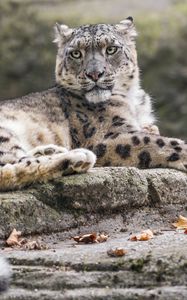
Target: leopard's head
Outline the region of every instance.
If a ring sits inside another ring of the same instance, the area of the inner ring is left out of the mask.
[[[136,33],[132,18],[131,16],[118,24],[114,25],[99,24],[93,25],[86,25],[73,29],[65,25],[56,24],[55,30],[56,34],[55,42],[58,44],[58,51],[56,63],[56,82],[71,91],[85,97],[87,101],[95,103],[108,100],[116,86],[124,86],[133,78],[137,62],[136,54],[135,41]]]

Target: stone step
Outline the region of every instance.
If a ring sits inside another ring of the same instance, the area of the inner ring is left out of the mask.
[[[62,288],[62,291],[58,291],[40,290],[31,291],[23,289],[11,289],[8,293],[1,296],[1,300],[94,300],[108,300],[112,299],[121,300],[151,300],[155,299],[160,300],[186,300],[187,292],[187,286],[177,286],[173,287],[169,286],[162,286],[164,287],[153,288],[155,289],[133,288],[119,289],[104,287],[106,288],[82,288],[71,290],[67,290]]]
[[[175,231],[167,231],[155,236],[152,240],[141,242],[133,242],[129,240],[129,233],[112,233],[107,242],[99,244],[87,244],[78,245],[74,241],[70,240],[61,241],[49,244],[50,249],[43,251],[29,251],[17,250],[1,251],[9,260],[12,264],[13,269],[12,290],[4,296],[6,300],[13,299],[46,299],[73,299],[106,299],[140,299],[154,299],[150,291],[157,294],[156,299],[186,299],[182,296],[187,291],[183,288],[186,284],[187,280],[187,242],[186,235],[181,231],[179,232]],[[107,256],[107,250],[116,247],[122,247],[127,250],[127,254],[123,257],[115,258]],[[16,295],[23,289],[25,296],[14,296],[18,298],[11,298],[14,290]],[[164,289],[164,293],[158,294],[159,289]],[[106,292],[106,296],[102,293]]]
[[[177,214],[185,212],[187,188],[187,178],[186,174],[179,171],[168,169],[160,169],[140,170],[136,168],[111,168],[95,168],[86,174],[67,176],[50,183],[38,185],[19,191],[14,192],[0,193],[0,238],[4,239],[11,232],[14,227],[18,230],[21,230],[23,234],[47,233],[60,232],[64,231],[66,237],[66,232],[70,230],[76,230],[82,226],[95,226],[97,229],[99,223],[104,230],[110,227],[114,228],[124,224],[130,231],[135,227],[158,222],[158,218],[162,218],[162,223],[167,223],[165,216],[167,214],[168,219],[176,218]],[[127,221],[134,216],[134,225]]]
[[[70,271],[61,271],[61,269],[57,270],[53,268],[34,269],[30,267],[26,267],[20,266],[18,270],[14,270],[13,284],[18,288],[25,288],[29,290],[42,289],[55,290],[57,291],[63,289],[90,288],[96,287],[101,288],[105,288],[106,287],[111,288],[115,286],[115,288],[130,288],[134,287],[141,288],[151,288],[165,285],[170,286],[182,285],[186,279],[186,275],[182,273],[182,268],[179,268],[173,272],[173,269],[171,268],[165,263],[157,267],[152,263],[152,267],[150,264],[143,268],[141,261],[136,260],[129,262],[129,269],[121,271],[85,271],[75,272],[74,270]],[[123,262],[119,260],[117,261],[120,265]]]

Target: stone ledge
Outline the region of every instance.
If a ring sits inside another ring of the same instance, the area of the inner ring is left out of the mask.
[[[46,233],[69,230],[86,225],[100,225],[103,230],[108,226],[113,226],[121,224],[128,227],[127,216],[130,217],[135,214],[134,222],[152,222],[155,218],[155,222],[162,214],[163,220],[167,214],[173,217],[185,210],[185,205],[187,202],[187,178],[186,174],[179,171],[168,169],[159,169],[141,170],[134,168],[124,168],[95,168],[86,174],[69,176],[60,179],[46,184],[36,185],[22,191],[2,193],[0,193],[0,238],[4,238],[14,227],[21,230],[23,234],[42,233]]]
[[[129,240],[129,232],[118,233],[112,232],[107,242],[95,244],[77,244],[70,239],[61,242],[59,236],[54,244],[55,235],[48,236],[44,237],[44,241],[49,245],[49,249],[42,251],[34,251],[12,250],[0,251],[4,255],[8,258],[12,265],[13,271],[13,279],[10,291],[2,296],[1,299],[6,300],[33,300],[35,299],[48,300],[54,299],[59,300],[92,300],[115,299],[150,300],[154,299],[163,300],[182,300],[186,299],[187,291],[186,283],[187,275],[187,266],[186,237],[183,232],[173,231],[165,231],[160,235],[155,235],[153,239],[145,242],[133,242]],[[107,250],[116,247],[122,247],[128,251],[125,256],[117,258],[111,257],[107,255]]]

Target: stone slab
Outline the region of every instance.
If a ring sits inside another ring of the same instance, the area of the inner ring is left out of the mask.
[[[76,300],[91,299],[157,299],[161,300],[176,299],[181,300],[187,298],[187,289],[186,285],[187,279],[187,242],[186,235],[181,231],[163,231],[161,235],[156,235],[152,240],[141,242],[133,242],[129,240],[129,233],[118,233],[112,232],[107,242],[99,244],[80,245],[75,243],[71,238],[61,242],[59,236],[43,237],[44,241],[48,243],[50,249],[43,251],[5,250],[0,252],[2,254],[9,259],[13,267],[14,272],[12,285],[10,291],[2,296],[2,300],[23,300],[39,299],[43,300],[58,299],[72,299]],[[117,258],[110,257],[106,254],[108,249],[117,247],[122,247],[127,250],[127,254],[123,257]]]
[[[54,182],[38,185],[19,191],[4,193],[0,193],[0,238],[5,238],[14,227],[23,232],[23,234],[46,233],[71,230],[84,226],[93,226],[100,223],[104,230],[113,225],[119,227],[119,225],[128,226],[128,219],[134,217],[135,224],[137,218],[141,225],[145,221],[147,215],[147,222],[151,221],[150,215],[154,215],[155,221],[162,216],[164,221],[167,214],[173,218],[179,213],[183,213],[187,204],[187,176],[183,172],[167,169],[140,170],[135,168],[122,168],[95,168],[86,174],[79,175],[75,175],[64,177]],[[141,213],[142,209],[144,215],[143,219]],[[116,222],[112,221],[116,218]]]

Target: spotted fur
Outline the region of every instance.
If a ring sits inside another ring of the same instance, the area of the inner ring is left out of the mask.
[[[139,72],[135,42],[136,32],[132,18],[128,18],[118,24],[112,25],[103,24],[91,25],[86,25],[73,29],[65,25],[59,25],[55,27],[56,34],[55,41],[58,47],[56,63],[56,87],[40,93],[31,94],[21,98],[1,103],[0,110],[0,190],[8,190],[20,188],[34,182],[45,181],[69,174],[85,172],[95,165],[95,161],[97,166],[132,166],[141,168],[170,167],[187,172],[187,145],[181,140],[159,136],[158,128],[155,124],[155,119],[152,109],[152,103],[150,98],[140,86]]]

